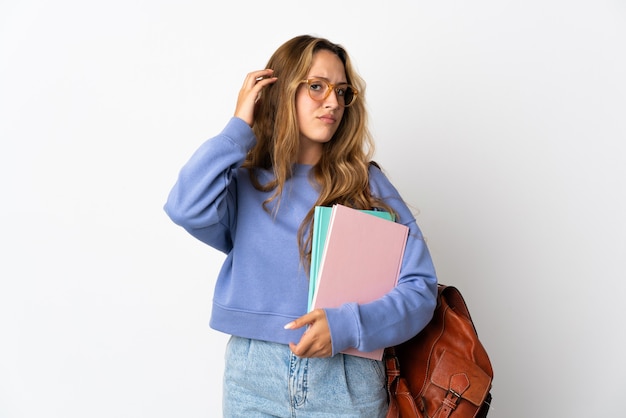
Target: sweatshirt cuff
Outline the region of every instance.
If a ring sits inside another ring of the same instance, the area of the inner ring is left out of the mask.
[[[325,309],[328,324],[331,335],[332,351],[333,356],[349,348],[356,348],[359,344],[359,330],[356,312],[358,308],[356,303],[349,303],[337,308],[329,308]]]

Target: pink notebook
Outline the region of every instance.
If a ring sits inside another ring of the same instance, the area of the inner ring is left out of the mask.
[[[317,289],[313,298],[313,308],[333,308],[349,302],[368,303],[383,296],[395,287],[399,274],[409,229],[407,226],[375,216],[341,205],[334,205],[319,271]],[[362,352],[351,348],[343,353],[381,360],[384,348],[371,352]]]

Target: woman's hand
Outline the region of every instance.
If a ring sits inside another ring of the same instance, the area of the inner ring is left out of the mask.
[[[309,326],[302,337],[298,344],[290,343],[289,345],[292,352],[299,357],[330,357],[332,354],[332,347],[330,330],[328,324],[325,311],[322,309],[316,309],[291,322],[284,327],[287,329],[297,329],[305,326]]]
[[[246,77],[243,85],[239,93],[234,116],[242,119],[252,127],[254,119],[255,104],[262,89],[267,86],[274,83],[277,79],[277,78],[273,76],[273,69],[266,69],[264,70],[256,71],[249,73]]]

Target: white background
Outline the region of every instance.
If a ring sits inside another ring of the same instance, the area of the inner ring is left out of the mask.
[[[368,85],[368,102],[378,147],[376,158],[416,212],[436,263],[441,282],[457,285],[465,295],[480,335],[491,356],[495,373],[491,418],[616,416],[622,410],[626,363],[624,338],[626,231],[624,192],[626,137],[626,4],[620,0],[466,1],[226,1],[111,0],[107,2],[0,0],[0,258],[0,418],[220,417],[220,390],[225,336],[208,328],[214,279],[223,257],[170,222],[161,208],[180,167],[200,143],[219,132],[233,113],[237,93],[246,73],[264,67],[272,52],[285,40],[303,33],[325,36],[346,46]]]

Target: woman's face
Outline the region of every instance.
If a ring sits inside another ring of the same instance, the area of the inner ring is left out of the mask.
[[[338,98],[334,89],[325,100],[318,101],[311,98],[308,92],[310,88],[316,88],[327,89],[325,84],[310,86],[306,83],[301,83],[296,95],[296,110],[300,133],[300,154],[297,162],[303,164],[315,164],[320,158],[322,151],[322,145],[330,140],[335,133],[342,119],[344,108],[339,105]],[[347,82],[344,65],[338,56],[327,50],[321,50],[315,53],[307,79],[314,79],[321,80],[334,85]]]

